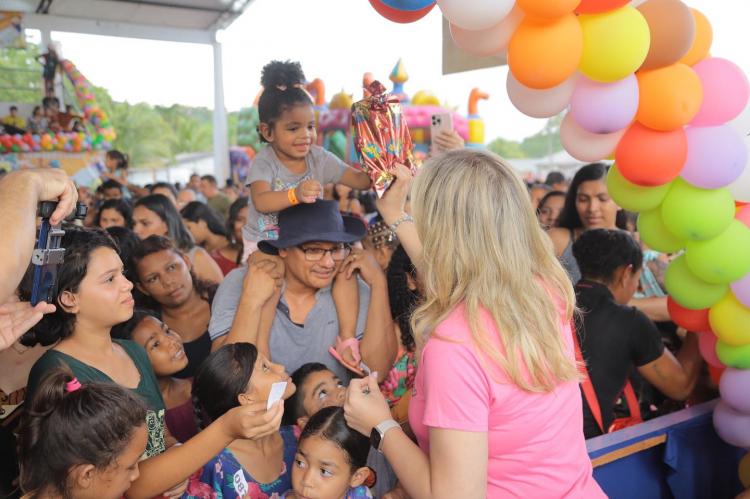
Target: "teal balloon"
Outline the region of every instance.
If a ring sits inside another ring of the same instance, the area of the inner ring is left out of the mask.
[[[709,283],[700,279],[691,272],[687,264],[685,255],[681,255],[670,263],[665,274],[665,286],[670,296],[680,305],[686,308],[696,310],[709,308],[720,300],[728,291],[730,287],[726,284],[717,284]]]
[[[637,222],[637,228],[641,241],[645,243],[651,249],[664,253],[675,253],[685,247],[685,241],[677,237],[668,230],[662,219],[660,210],[654,208],[654,210],[643,212],[639,214]]]
[[[679,178],[674,181],[661,206],[662,220],[672,234],[681,239],[697,241],[711,239],[725,231],[733,219],[735,212],[734,198],[727,188],[709,190],[697,188]]]
[[[607,183],[608,191],[613,200],[622,208],[629,211],[638,212],[653,210],[661,204],[670,189],[671,183],[669,183],[655,187],[646,187],[635,184],[624,178],[617,168],[615,164],[609,171],[607,178]]]
[[[722,363],[728,367],[739,369],[750,369],[750,344],[741,346],[732,346],[720,340],[718,340],[716,344],[716,352],[717,356]]]
[[[686,262],[692,273],[699,278],[709,283],[720,284],[727,284],[740,279],[750,272],[750,229],[738,220],[732,220],[728,228],[722,233],[716,237],[705,241],[691,241],[687,243]]]

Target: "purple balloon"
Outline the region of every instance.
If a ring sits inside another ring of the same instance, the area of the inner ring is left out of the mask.
[[[686,127],[686,133],[688,144],[688,153],[686,162],[681,173],[682,178],[694,186],[705,189],[716,189],[730,185],[741,175],[747,163],[748,154],[746,146],[741,136],[729,125],[703,127]]]
[[[592,133],[603,134],[615,132],[629,126],[636,114],[639,102],[639,92],[637,78],[632,74],[621,80],[609,83],[597,82],[582,76],[578,80],[570,104],[570,111],[576,123],[587,131]]]
[[[742,278],[730,284],[731,289],[737,300],[745,306],[750,308],[750,272]]]
[[[745,414],[750,414],[750,370],[742,370],[731,368],[727,368],[722,375],[720,381],[719,386],[722,399],[725,402],[735,410]]]
[[[722,400],[717,405],[714,410],[713,417],[714,426],[718,435],[726,442],[734,446],[746,448],[750,447],[750,415],[738,412]]]

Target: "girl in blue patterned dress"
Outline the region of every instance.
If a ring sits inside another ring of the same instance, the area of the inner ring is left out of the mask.
[[[275,499],[291,488],[291,469],[297,445],[295,435],[291,426],[282,426],[278,432],[256,439],[237,439],[204,466],[197,481],[192,481],[183,499]],[[292,395],[296,388],[282,366],[271,362],[250,343],[236,343],[223,346],[208,356],[198,370],[193,382],[194,403],[201,425],[207,419],[214,420],[233,407],[268,400],[273,383],[285,381],[287,385],[281,402]]]
[[[329,406],[320,410],[310,418],[301,434],[292,472],[293,490],[284,495],[285,499],[304,499],[311,497],[318,499],[361,499],[372,498],[368,487],[374,486],[374,473],[366,464],[370,443],[368,439],[346,425],[343,407]]]

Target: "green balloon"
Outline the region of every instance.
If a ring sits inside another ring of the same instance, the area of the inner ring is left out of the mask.
[[[719,339],[716,344],[716,354],[721,362],[728,367],[739,369],[750,369],[750,344],[741,346],[732,346]]]
[[[629,211],[640,212],[652,210],[658,207],[662,202],[670,189],[671,183],[655,187],[646,187],[635,184],[624,178],[615,165],[609,171],[607,178],[607,183],[608,191],[613,200],[622,208]]]
[[[685,247],[685,241],[678,238],[671,233],[663,223],[660,210],[654,208],[654,210],[643,212],[639,214],[637,222],[637,229],[641,240],[650,248],[663,253],[675,253]]]
[[[704,281],[692,274],[687,264],[685,255],[682,255],[670,263],[665,274],[665,286],[670,296],[680,305],[686,308],[696,310],[708,308],[715,304],[725,295],[729,288],[727,284],[712,284]]]
[[[340,159],[343,160],[342,161],[346,159],[347,146],[347,142],[346,135],[340,130],[333,133],[330,137],[329,146],[329,150]]]
[[[750,229],[738,220],[732,220],[727,230],[716,237],[705,241],[691,241],[687,243],[686,260],[691,272],[701,279],[709,283],[720,284],[728,284],[741,278],[750,272]]]
[[[734,199],[730,191],[725,188],[708,190],[695,187],[679,178],[674,181],[661,206],[662,220],[672,234],[684,240],[706,240],[717,236],[726,230],[734,217],[735,211]]]

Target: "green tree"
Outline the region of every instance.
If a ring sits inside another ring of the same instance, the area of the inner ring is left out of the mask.
[[[147,104],[143,103],[132,105],[125,103],[115,103],[110,117],[117,134],[113,147],[128,153],[130,157],[131,163],[134,167],[156,167],[164,165],[174,158],[171,145],[175,140],[174,132],[160,114]]]
[[[513,141],[502,138],[497,138],[487,145],[487,149],[504,158],[511,159],[516,159],[525,158],[526,155],[522,148],[520,143],[516,141]]]
[[[563,118],[563,114],[558,115],[548,119],[543,129],[536,134],[524,139],[521,144],[521,148],[527,157],[535,158],[546,157],[562,150],[559,133],[561,123]]]
[[[24,103],[40,102],[43,96],[42,65],[35,59],[39,54],[38,46],[29,45],[24,49],[18,49],[6,48],[0,49],[0,93],[5,101]]]

